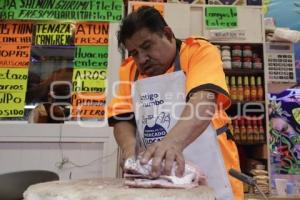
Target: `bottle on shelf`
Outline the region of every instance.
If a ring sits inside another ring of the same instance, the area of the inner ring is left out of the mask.
[[[260,135],[259,130],[257,124],[257,118],[254,116],[252,119],[253,135],[253,143],[260,143]]]
[[[244,99],[244,90],[242,81],[242,77],[240,76],[238,76],[237,79],[237,100],[239,101],[243,101]]]
[[[264,93],[262,85],[262,80],[260,76],[258,76],[256,80],[256,83],[257,87],[256,85],[257,89],[257,100],[261,100],[260,101],[264,99]]]
[[[231,53],[233,57],[237,56],[235,57],[241,57],[242,56],[242,52],[241,47],[240,45],[234,45],[232,48],[232,49]]]
[[[241,141],[240,129],[237,118],[235,121],[234,119],[234,137],[237,143],[240,143]]]
[[[262,68],[262,63],[261,58],[257,57],[253,57],[253,60],[252,65],[253,69],[262,69],[263,67]]]
[[[250,92],[249,81],[248,76],[245,76],[244,79],[244,100],[246,101],[250,101]]]
[[[233,100],[237,100],[237,93],[236,80],[235,76],[231,76],[230,85],[230,91],[231,99]]]
[[[225,76],[226,83],[229,93],[231,92],[230,84],[230,80],[229,76]]]
[[[260,144],[261,143],[265,143],[266,142],[265,139],[265,134],[263,124],[263,119],[259,119],[258,122],[259,137]]]
[[[242,67],[241,57],[239,56],[236,56],[232,57],[232,68],[235,69],[241,69]]]
[[[251,101],[256,101],[257,99],[257,90],[255,82],[255,78],[256,77],[252,76],[250,78],[250,97]]]
[[[243,51],[242,54],[243,52],[243,57],[252,57],[252,49],[250,45],[244,45],[243,47]]]
[[[247,130],[245,125],[245,121],[244,117],[240,117],[239,119],[240,125],[240,133],[241,143],[247,143]]]
[[[252,118],[251,120],[251,117],[247,116],[246,125],[247,138],[247,142],[248,144],[252,144],[253,142],[253,128],[251,122]]]
[[[243,57],[243,61],[242,68],[247,69],[251,69],[252,67],[252,58],[250,57]]]

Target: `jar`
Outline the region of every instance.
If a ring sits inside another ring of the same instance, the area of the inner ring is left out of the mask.
[[[242,56],[242,52],[241,47],[240,45],[234,45],[232,49],[232,53],[231,51],[233,57],[236,56],[242,57],[240,56]]]
[[[257,57],[253,59],[253,61],[252,65],[254,69],[262,69],[262,65],[261,58]]]
[[[240,56],[236,56],[232,58],[232,68],[241,68],[242,64],[241,61],[241,57]]]
[[[232,68],[231,63],[231,57],[229,56],[224,56],[226,57],[222,57],[223,64],[223,68],[226,69],[231,69]]]
[[[243,57],[252,57],[252,50],[250,45],[245,45],[243,48]]]
[[[221,52],[222,58],[223,60],[223,57],[228,57],[229,56],[230,58],[231,55],[230,50],[230,46],[224,45],[226,46],[222,46],[221,48]]]
[[[244,57],[243,60],[242,68],[249,69],[253,68],[252,67],[252,61],[251,57]]]

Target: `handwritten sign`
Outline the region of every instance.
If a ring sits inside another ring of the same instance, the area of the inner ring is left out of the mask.
[[[162,16],[164,16],[164,5],[163,3],[147,2],[132,2],[132,11],[136,11],[138,9],[143,6],[150,6],[154,8],[159,11]]]
[[[212,29],[212,28],[217,29],[233,28],[237,27],[238,23],[237,18],[237,8],[232,6],[228,7],[210,7],[210,6],[205,8],[205,17],[206,27]]]
[[[89,118],[102,119],[104,118],[105,110],[106,99],[104,94],[102,93],[97,93],[86,92],[82,93],[74,93],[72,96],[72,113],[71,111],[72,118]]]
[[[98,92],[102,93],[105,92],[107,83],[107,73],[106,69],[76,69],[76,67],[73,71],[73,75],[72,79],[73,89],[74,92]]]
[[[94,22],[87,23],[89,22],[85,23],[78,23],[76,24],[75,41],[75,45],[108,45],[109,25],[108,23],[104,22]]]
[[[4,10],[0,14],[0,19],[24,19],[47,20],[65,20],[88,21],[120,21],[122,18],[124,6],[123,5],[123,0],[71,0],[73,1],[65,0],[21,0],[2,0],[0,4],[0,10]]]
[[[210,35],[209,39],[214,40],[225,40],[223,41],[232,40],[246,40],[246,32],[245,30],[237,29],[219,29],[217,30],[209,30],[209,35]]]
[[[13,21],[3,21],[1,22],[0,23],[0,44],[3,45],[16,44],[31,45],[32,41],[32,34],[33,26],[31,22]]]
[[[74,67],[77,68],[100,68],[105,69],[107,68],[108,50],[108,46],[76,46],[75,51]]]
[[[71,34],[72,36],[71,29],[71,24],[67,23],[40,23],[35,25],[35,45],[70,45],[71,43]]]
[[[6,92],[10,91],[19,92],[26,92],[27,87],[28,73],[28,68],[0,68],[0,92]]]
[[[24,114],[25,96],[25,92],[0,92],[0,118],[8,117],[6,118],[13,117],[22,117]]]
[[[30,58],[30,51],[31,47],[27,45],[28,46],[18,45],[0,45],[0,68],[5,67],[27,67],[29,66]]]

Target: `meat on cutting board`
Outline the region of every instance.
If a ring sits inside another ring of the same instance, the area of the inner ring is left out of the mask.
[[[124,178],[126,179],[125,184],[130,187],[151,188],[191,188],[195,187],[199,185],[207,185],[206,177],[199,167],[192,163],[187,161],[185,163],[185,171],[183,177],[179,177],[175,176],[176,166],[174,162],[170,175],[165,175],[161,174],[158,178],[154,178],[150,176],[151,170],[152,160],[150,160],[148,164],[142,165],[140,162],[140,158],[136,159],[133,157],[126,159],[124,166]]]

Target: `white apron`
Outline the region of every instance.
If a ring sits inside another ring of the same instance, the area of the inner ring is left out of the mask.
[[[185,91],[185,75],[181,70],[178,52],[175,61],[175,72],[147,78],[142,80],[138,80],[134,82],[132,92],[133,101],[136,123],[141,143],[145,148],[152,143],[159,141],[167,134],[176,123],[180,116],[186,103],[185,100],[186,96]],[[211,123],[206,130],[192,143],[183,152],[185,160],[189,160],[200,166],[200,167],[207,176],[208,180],[208,185],[214,189],[217,200],[232,200],[234,199],[231,186],[229,181],[221,152],[217,138],[217,134]]]

